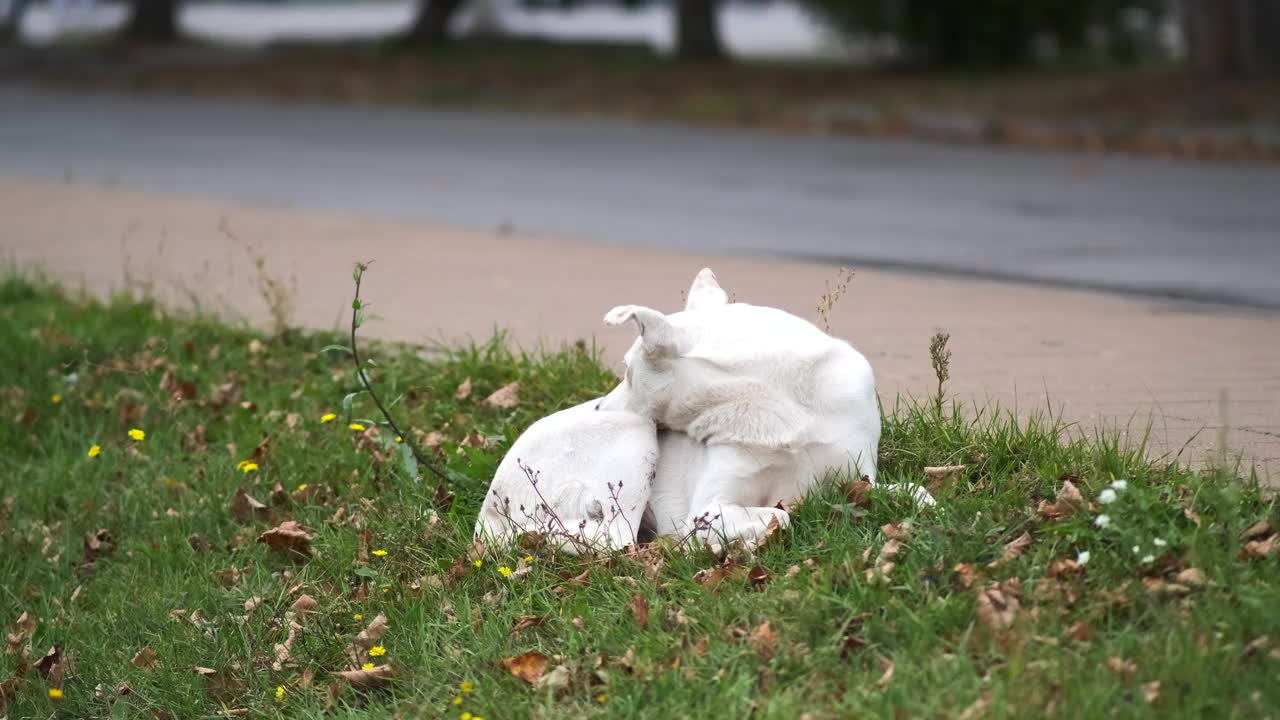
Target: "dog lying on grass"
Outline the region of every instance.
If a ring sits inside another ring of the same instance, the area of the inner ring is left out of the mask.
[[[641,526],[661,536],[693,535],[710,544],[739,540],[755,545],[772,525],[787,528],[790,516],[778,505],[799,499],[817,482],[834,471],[875,480],[880,420],[873,373],[867,360],[847,343],[826,334],[807,321],[773,308],[730,302],[711,270],[705,268],[694,279],[683,311],[668,315],[644,306],[617,306],[604,317],[607,325],[634,323],[640,334],[626,355],[625,378],[606,398],[545,417],[516,440],[496,474],[476,528],[477,535],[506,538],[523,531],[575,535],[574,546],[594,536],[617,548],[634,541]],[[512,522],[516,506],[541,508],[542,516]],[[922,490],[914,489],[918,502],[932,502]],[[529,467],[542,474],[531,478]]]

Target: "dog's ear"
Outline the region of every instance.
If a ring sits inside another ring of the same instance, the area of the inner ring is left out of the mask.
[[[685,310],[690,311],[708,308],[728,304],[728,299],[726,293],[720,286],[714,273],[710,268],[704,268],[698,274],[693,281],[687,296]]]
[[[675,357],[687,351],[689,343],[685,332],[671,324],[667,317],[658,311],[647,307],[634,305],[626,305],[613,308],[603,317],[606,325],[615,326],[623,324],[628,321],[635,321],[642,341],[642,347],[647,354],[654,356]]]

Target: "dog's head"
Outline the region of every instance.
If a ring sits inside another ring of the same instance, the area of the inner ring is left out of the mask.
[[[618,306],[609,311],[604,318],[606,325],[617,326],[634,321],[639,335],[625,356],[626,369],[623,380],[597,407],[606,410],[625,410],[662,421],[664,412],[679,374],[679,360],[691,351],[700,333],[700,312],[728,304],[727,294],[719,285],[715,274],[708,268],[703,268],[695,278],[687,294],[685,311],[669,315],[648,307],[633,305]]]

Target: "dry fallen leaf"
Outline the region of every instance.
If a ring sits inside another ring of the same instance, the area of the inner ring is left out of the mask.
[[[472,387],[471,379],[468,377],[459,385],[454,394],[454,398],[458,400],[464,400],[470,396]]]
[[[361,669],[346,670],[332,673],[333,676],[345,682],[354,689],[365,689],[379,686],[385,683],[393,673],[391,665],[381,665],[367,670]]]
[[[1156,680],[1143,684],[1141,688],[1144,701],[1148,704],[1153,704],[1158,700],[1160,692],[1160,681]]]
[[[537,681],[536,685],[539,690],[559,690],[568,687],[570,679],[570,673],[567,667],[562,665],[556,667],[550,672],[545,674]]]
[[[545,617],[529,615],[517,618],[512,627],[511,633],[517,633],[529,628],[540,626],[545,622]]]
[[[854,506],[862,507],[866,507],[870,505],[870,499],[869,494],[873,488],[873,484],[864,478],[849,482],[845,485],[844,489],[847,501]]]
[[[649,612],[647,600],[642,593],[635,593],[631,601],[628,605],[628,609],[633,613],[641,630],[646,629],[649,621]]]
[[[993,569],[998,567],[1015,559],[1025,553],[1032,543],[1032,539],[1029,533],[1024,531],[1020,536],[1006,544],[1000,558],[990,563],[988,567]]]
[[[971,588],[977,579],[977,574],[975,567],[972,563],[959,563],[953,568],[960,586],[966,589]]]
[[[345,654],[355,665],[361,665],[365,660],[367,651],[379,643],[387,628],[387,619],[384,613],[379,613],[357,636],[346,649]]]
[[[271,511],[267,506],[248,495],[244,488],[239,488],[233,500],[232,508],[237,521],[242,524],[248,524],[254,520],[267,521],[271,520]]]
[[[1240,552],[1240,559],[1261,559],[1273,554],[1280,548],[1280,534],[1273,534],[1264,539],[1247,541]]]
[[[904,522],[893,524],[886,524],[881,527],[881,531],[888,539],[903,542],[907,541],[910,537],[912,529],[911,525],[909,521],[902,521]]]
[[[306,613],[314,611],[318,603],[313,597],[308,594],[301,594],[291,606],[292,610],[299,613]]]
[[[767,660],[775,655],[777,641],[776,636],[768,621],[764,621],[757,626],[749,635],[749,643],[753,649],[761,659]]]
[[[1190,593],[1190,588],[1182,584],[1168,582],[1159,578],[1147,577],[1142,579],[1143,584],[1147,591],[1155,595],[1178,596],[1183,596]]]
[[[153,669],[157,664],[158,660],[158,656],[155,650],[148,645],[144,647],[135,654],[131,660],[131,664],[136,667],[142,669]]]
[[[296,562],[310,557],[312,536],[308,533],[305,527],[295,521],[290,520],[282,523],[276,527],[259,535],[256,541],[267,544],[274,551],[287,555]]]
[[[221,704],[232,704],[244,691],[244,683],[239,677],[237,664],[221,671],[211,668],[196,666],[195,671],[205,679],[207,693]]]
[[[1197,568],[1188,568],[1176,574],[1175,581],[1180,584],[1193,587],[1203,586],[1206,581],[1205,573]]]
[[[1241,540],[1255,540],[1264,538],[1272,534],[1272,528],[1268,521],[1264,520],[1260,520],[1244,531],[1241,536]]]
[[[967,465],[949,465],[922,468],[925,476],[925,485],[930,495],[937,496],[947,484],[963,471],[967,469]]]
[[[759,590],[772,579],[772,575],[766,568],[757,565],[750,569],[747,576],[749,588]]]
[[[536,685],[543,675],[548,665],[548,657],[539,652],[533,651],[501,660],[501,664],[514,676],[524,680],[532,685]]]
[[[957,720],[976,720],[984,715],[991,702],[989,693],[984,692],[959,715]]]
[[[1054,503],[1050,504],[1042,500],[1039,505],[1038,510],[1039,514],[1050,519],[1057,519],[1069,516],[1086,506],[1084,499],[1077,487],[1070,479],[1064,479]]]
[[[1077,621],[1070,626],[1067,631],[1068,637],[1078,642],[1087,642],[1092,639],[1093,633],[1091,625],[1084,621]]]
[[[877,687],[883,689],[888,686],[891,681],[894,674],[895,666],[892,660],[882,656],[880,662],[883,669],[883,673],[877,681]]]
[[[1000,631],[1011,627],[1015,621],[1020,609],[1020,603],[1017,595],[1007,583],[989,585],[978,593],[976,613],[978,621],[984,626],[993,631]]]
[[[1125,659],[1118,656],[1110,656],[1105,661],[1106,667],[1114,674],[1122,678],[1127,678],[1136,672],[1138,668],[1136,661],[1129,659]]]
[[[873,567],[865,570],[865,578],[868,583],[887,582],[896,566],[895,559],[900,554],[902,547],[898,540],[890,539],[884,545],[878,554]]]
[[[1048,575],[1052,578],[1060,579],[1084,573],[1085,567],[1079,564],[1076,560],[1068,558],[1061,558],[1051,562]]]
[[[486,405],[499,408],[508,409],[516,406],[519,401],[518,397],[519,385],[518,381],[504,386],[491,394],[483,401]]]

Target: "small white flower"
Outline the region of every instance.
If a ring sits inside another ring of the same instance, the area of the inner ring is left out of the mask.
[[[1119,490],[1123,490],[1127,489],[1127,480],[1119,479],[1112,482],[1110,486],[1112,489]]]
[[[1105,514],[1101,514],[1095,518],[1094,524],[1100,528],[1104,528],[1108,527],[1111,523],[1111,518]]]
[[[1113,503],[1117,498],[1117,493],[1112,488],[1106,488],[1098,495],[1098,502],[1105,505]]]
[[[1133,554],[1138,554],[1140,551],[1140,547],[1137,545],[1133,545],[1132,550]]]
[[[1152,541],[1156,547],[1165,547],[1168,545],[1167,541],[1160,538],[1157,538]]]
[[[1152,555],[1148,554],[1142,558],[1141,562],[1145,564],[1152,563],[1156,558]]]
[[[1086,565],[1089,561],[1091,556],[1089,550],[1085,550],[1080,552],[1079,551],[1076,561],[1078,565],[1082,566]]]

